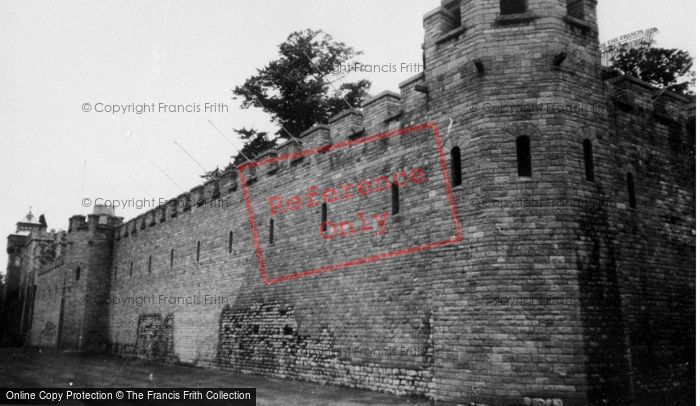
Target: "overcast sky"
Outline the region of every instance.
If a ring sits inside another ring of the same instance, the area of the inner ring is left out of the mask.
[[[15,223],[26,214],[31,204],[35,216],[44,213],[50,228],[66,229],[70,215],[88,213],[93,209],[82,207],[82,198],[129,199],[171,198],[200,183],[199,175],[203,172],[173,141],[177,142],[207,169],[226,166],[235,150],[209,123],[210,119],[237,147],[231,129],[244,126],[273,130],[265,115],[255,110],[241,111],[231,97],[231,90],[276,56],[276,47],[292,31],[307,28],[320,28],[365,53],[361,61],[372,64],[421,62],[422,15],[439,4],[438,0],[382,0],[338,1],[334,0],[172,1],[3,0],[0,4],[0,100],[0,177],[3,192],[0,196],[0,272],[6,271],[6,236],[15,231]],[[658,27],[657,45],[686,49],[695,57],[695,0],[600,0],[598,10],[601,42],[640,29]],[[229,112],[125,114],[96,113],[94,103],[117,104],[174,104],[225,103]],[[386,89],[398,90],[397,84],[413,74],[396,72],[364,75],[373,82],[372,94]],[[128,220],[144,210],[117,210]],[[156,164],[176,182],[178,187],[156,168]],[[83,103],[89,103],[93,111],[83,112]]]

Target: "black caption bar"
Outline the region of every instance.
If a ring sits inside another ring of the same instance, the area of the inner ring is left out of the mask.
[[[170,404],[174,403],[185,404],[252,406],[256,405],[256,388],[194,388],[190,389],[180,388],[24,388],[20,389],[8,388],[0,388],[0,404],[34,404],[32,405],[87,403],[140,404]]]

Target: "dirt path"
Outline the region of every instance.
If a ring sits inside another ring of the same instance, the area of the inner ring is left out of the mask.
[[[431,403],[427,399],[399,397],[367,391],[237,374],[225,371],[159,363],[141,360],[129,360],[108,355],[91,355],[39,351],[35,349],[0,348],[0,386],[21,388],[34,387],[93,387],[230,387],[253,387],[257,389],[257,405],[416,405],[427,406]]]

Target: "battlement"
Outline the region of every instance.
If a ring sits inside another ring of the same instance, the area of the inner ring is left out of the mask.
[[[36,269],[39,274],[45,273],[57,268],[62,264],[66,254],[66,248],[68,244],[67,236],[67,232],[62,230],[58,230],[35,229],[21,241],[21,245],[25,247],[30,247],[27,253],[31,267],[27,269]]]
[[[670,91],[661,90],[648,83],[630,76],[620,76],[606,82],[608,98],[619,111],[637,114],[653,119],[658,122],[675,126],[681,125],[695,115],[694,104],[690,98]]]
[[[58,257],[54,260],[47,264],[46,264],[40,268],[37,273],[40,276],[42,276],[52,272],[58,269],[61,269],[65,264],[65,256],[63,255]]]
[[[95,231],[99,229],[108,229],[121,225],[123,219],[120,217],[111,216],[103,214],[90,214],[86,216],[82,215],[74,215],[69,220],[69,224],[68,233],[79,231]]]
[[[294,170],[306,158],[300,154],[305,150],[316,150],[324,153],[331,145],[386,131],[396,127],[401,118],[409,112],[422,108],[428,101],[425,76],[422,72],[400,83],[401,94],[385,91],[368,99],[361,108],[344,110],[330,119],[328,125],[317,125],[289,140],[256,156],[257,161],[272,157],[294,155],[291,159],[267,165],[263,173],[254,166],[245,164],[247,185],[252,185],[281,171]],[[88,221],[81,215],[71,217],[69,230],[94,230],[105,225],[117,227],[114,235],[117,240],[158,225],[174,218],[185,215],[190,211],[226,201],[226,197],[238,190],[238,174],[234,169],[223,173],[219,178],[194,187],[189,191],[167,201],[165,205],[158,207],[124,223],[113,218],[107,224],[101,223],[97,215],[88,215]],[[611,102],[622,111],[632,110],[643,113],[661,122],[680,125],[694,115],[694,110],[688,108],[691,99],[671,92],[664,92],[643,81],[628,76],[624,76],[608,81],[607,90]],[[444,13],[443,7],[428,14]]]
[[[597,0],[515,0],[506,2],[502,1],[442,0],[440,5],[423,15],[423,25],[425,32],[425,47],[443,43],[469,30],[481,30],[488,27],[500,26],[525,25],[533,20],[553,18],[578,27],[584,31],[592,32],[596,30],[596,10]]]
[[[545,68],[551,66],[556,54],[568,54],[570,62],[574,55],[590,67],[600,62],[596,6],[598,0],[523,0],[503,1],[443,0],[440,6],[425,14],[423,18],[424,35],[423,52],[424,75],[427,80],[419,87],[424,93],[442,91],[451,74],[462,79],[476,80],[481,77],[504,76],[508,67],[505,61],[513,62],[512,68],[523,67],[525,71],[539,59]],[[571,69],[580,69],[581,61],[577,61]],[[549,36],[547,41],[538,40]]]
[[[118,240],[163,223],[177,217],[185,215],[191,211],[223,201],[222,197],[234,192],[238,186],[237,180],[239,175],[234,171],[226,171],[217,179],[208,181],[194,187],[189,191],[169,200],[165,204],[150,210],[145,213],[125,222],[114,223],[114,238]],[[85,229],[84,218],[77,220],[76,225]],[[74,216],[72,219],[83,216]]]
[[[58,243],[66,241],[67,232],[63,230],[55,230],[53,229],[49,231],[47,230],[42,230],[33,234],[33,239],[38,239],[56,242]]]
[[[404,112],[419,109],[426,99],[418,88],[423,82],[421,74],[402,84],[401,95],[389,91],[385,91],[367,100],[361,108],[344,110],[330,119],[328,125],[316,125],[280,145],[263,152],[254,158],[258,160],[282,155],[299,154],[305,150],[318,150],[322,152],[331,145],[386,131],[396,127]],[[225,202],[227,197],[238,190],[238,174],[234,169],[223,173],[219,178],[194,187],[189,191],[167,201],[165,205],[157,207],[122,224],[109,223],[117,228],[114,232],[115,239],[119,240],[177,217],[185,215],[193,210],[204,209],[208,206]],[[300,155],[289,160],[269,165],[262,171],[253,166],[244,164],[246,172],[246,182],[251,185],[282,170],[292,170],[306,159]],[[90,230],[90,221],[86,221],[84,216],[72,216],[69,230]]]

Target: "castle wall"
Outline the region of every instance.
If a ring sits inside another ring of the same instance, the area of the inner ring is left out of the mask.
[[[685,385],[692,381],[694,349],[693,321],[695,280],[695,238],[694,234],[695,204],[694,154],[695,148],[694,111],[686,108],[674,95],[660,95],[648,89],[648,85],[629,80],[616,83],[611,91],[616,107],[607,141],[611,157],[617,170],[606,186],[608,193],[618,201],[618,208],[609,212],[608,228],[601,238],[608,239],[616,251],[612,253],[616,258],[624,326],[628,342],[627,355],[629,364],[630,380],[637,395]],[[635,181],[636,208],[630,207],[626,173],[632,173]]]
[[[241,288],[246,263],[251,260],[242,255],[250,250],[244,237],[248,231],[240,212],[238,220],[233,217],[233,207],[241,207],[240,196],[225,194],[220,205],[194,207],[188,212],[180,212],[175,218],[168,215],[164,223],[157,222],[145,229],[138,229],[127,236],[120,236],[114,246],[114,260],[112,266],[112,288],[110,292],[110,341],[118,352],[135,353],[139,329],[139,315],[159,314],[163,317],[174,313],[175,353],[181,362],[210,365],[215,364],[218,323],[222,305],[211,306],[202,304],[168,305],[170,299],[201,297],[208,296],[215,297],[226,296],[230,301]],[[235,234],[233,252],[229,255],[227,246],[229,231]],[[196,261],[196,241],[200,242],[200,262]],[[151,272],[148,271],[149,256],[151,260]],[[171,249],[174,253],[171,268]],[[158,303],[162,294],[164,303]]]
[[[70,248],[61,264],[40,273],[31,343],[52,343],[61,329],[60,344],[85,347],[107,342],[115,353],[265,375],[437,398],[447,401],[493,403],[525,397],[560,399],[566,404],[615,403],[646,392],[687,385],[692,370],[692,318],[694,283],[694,179],[692,175],[694,136],[687,128],[687,99],[654,93],[648,86],[625,78],[603,84],[600,78],[595,1],[584,2],[584,19],[567,17],[566,1],[530,0],[527,14],[499,16],[499,1],[448,1],[425,17],[425,72],[401,84],[401,95],[382,93],[356,112],[346,111],[260,157],[266,164],[242,166],[240,175],[230,172],[118,227],[110,237],[89,221],[71,219]],[[316,202],[325,189],[418,169],[424,170],[425,179],[398,189],[398,207],[390,189],[333,202],[327,205],[328,228],[321,230],[322,206],[307,207],[311,186],[317,186]],[[531,174],[519,176],[516,140],[526,135],[530,143]],[[451,180],[455,147],[461,152],[461,186]],[[583,142],[592,145],[593,178],[587,178]],[[636,208],[630,207],[626,173],[635,177]],[[413,252],[404,251],[431,242],[446,242]],[[449,191],[454,196],[456,223],[450,209]],[[76,282],[74,272],[79,265],[86,275]],[[432,128],[439,129],[439,147]]]
[[[337,270],[312,277],[285,280],[265,287],[260,274],[242,194],[239,190],[221,196],[225,203],[205,204],[141,229],[141,220],[135,223],[136,232],[115,242],[117,275],[112,290],[114,297],[144,297],[144,305],[111,306],[111,339],[120,351],[143,355],[155,347],[163,348],[162,333],[145,333],[141,325],[146,315],[173,316],[174,354],[181,362],[218,366],[244,372],[340,384],[404,394],[429,394],[432,358],[430,279],[448,265],[442,249]],[[412,133],[306,157],[300,162],[284,161],[270,174],[271,167],[256,168],[255,180],[248,187],[270,280],[343,261],[366,258],[396,248],[404,248],[452,238],[454,231],[432,130],[428,128]],[[375,225],[372,232],[329,241],[320,236],[321,207],[305,208],[297,213],[275,216],[274,244],[269,242],[270,197],[303,194],[310,185],[317,185],[319,192],[335,185],[421,167],[430,181],[400,191],[400,214],[391,216],[391,192],[387,190],[350,201],[328,204],[329,221],[353,220],[358,231],[357,213],[384,215],[388,220],[382,236]],[[195,297],[202,302],[169,306],[167,299]],[[141,345],[142,333],[155,338],[151,346]],[[226,303],[205,303],[220,296],[226,298]],[[230,254],[228,247],[229,231],[234,237]],[[172,270],[169,265],[171,248],[175,250]],[[201,249],[199,262],[195,254],[198,241]],[[337,135],[347,140],[352,130]],[[153,265],[150,275],[147,269],[149,255]],[[398,126],[397,122],[385,126],[385,131]],[[133,260],[133,274],[128,277]]]

